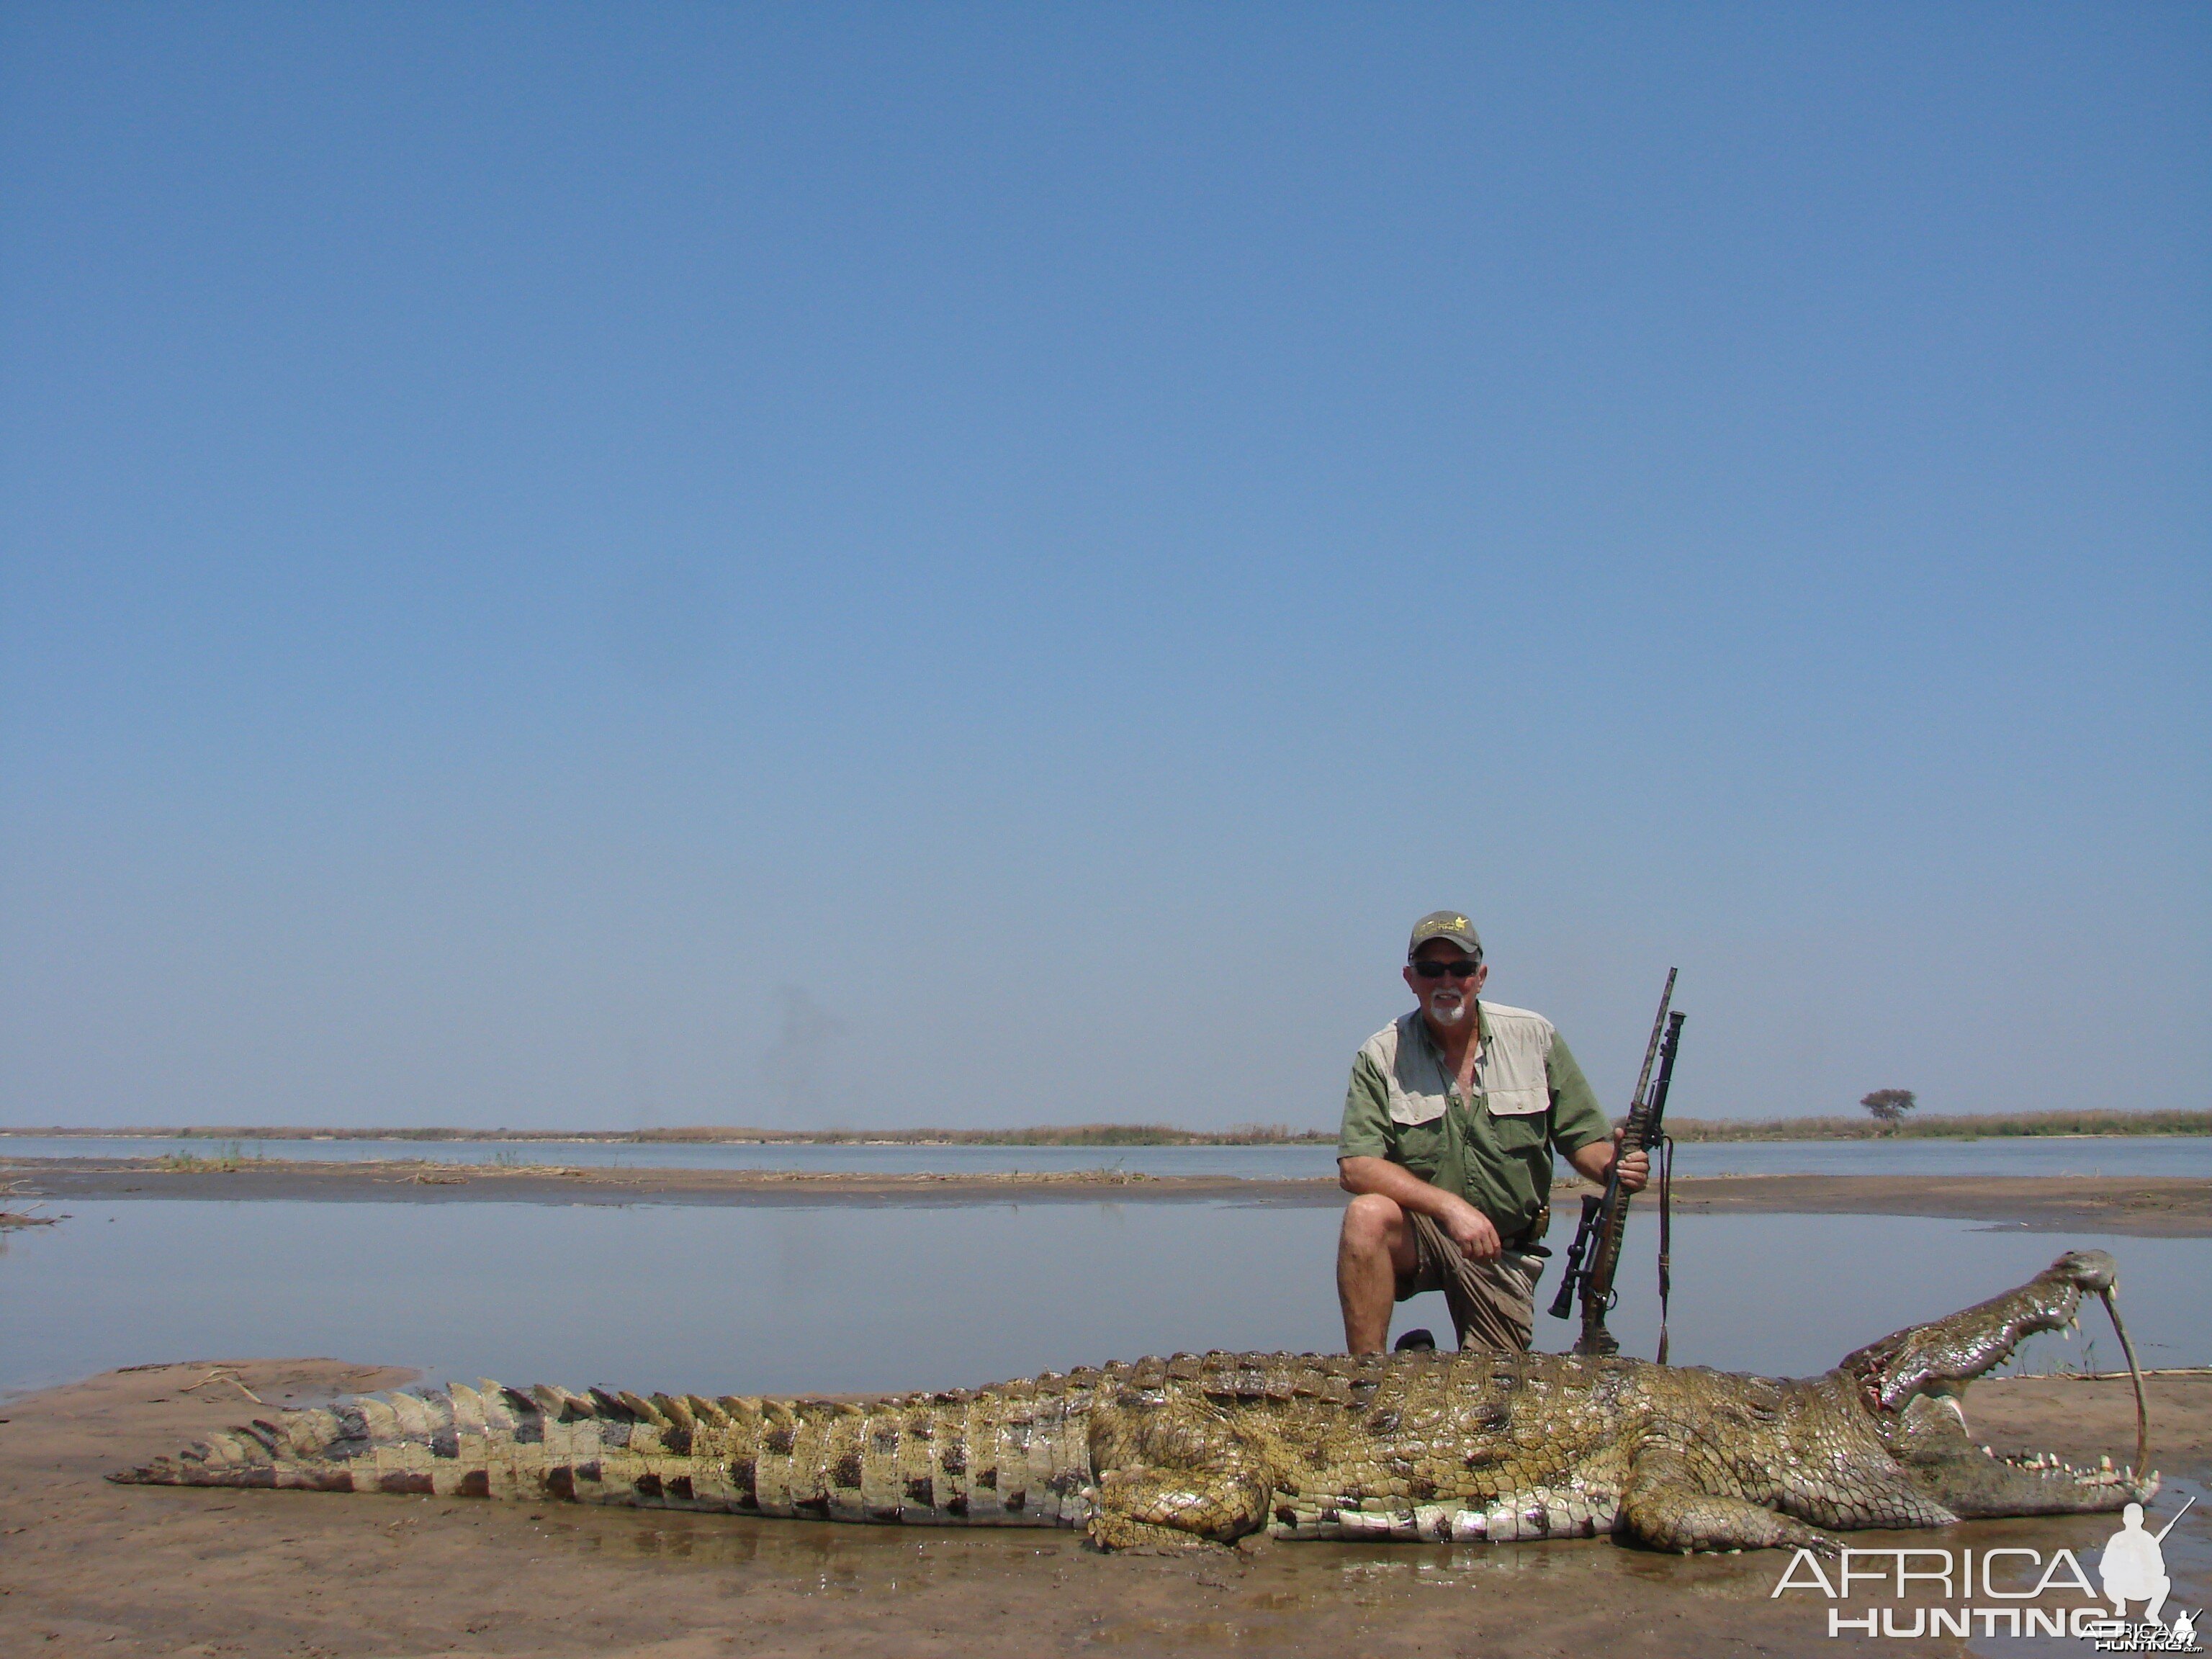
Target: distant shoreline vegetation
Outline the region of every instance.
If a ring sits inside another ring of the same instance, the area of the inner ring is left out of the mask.
[[[0,1128],[0,1142],[9,1138],[128,1138],[252,1141],[562,1142],[650,1145],[890,1145],[1006,1146],[1321,1146],[1334,1144],[1334,1132],[1253,1123],[1207,1133],[1159,1124],[1091,1124],[999,1129],[780,1129],[704,1127],[628,1131],[483,1130],[445,1127],[330,1128],[296,1127],[70,1127]],[[1909,1139],[2212,1134],[2212,1111],[2094,1111],[1932,1116],[1887,1126],[1863,1118],[1830,1116],[1757,1120],[1675,1120],[1668,1126],[1679,1142]]]
[[[1068,1146],[1333,1145],[1334,1131],[1296,1129],[1285,1125],[1237,1125],[1221,1131],[1194,1131],[1162,1124],[1085,1124],[993,1129],[850,1129],[790,1130],[736,1127],[702,1127],[631,1131],[474,1129],[445,1127],[374,1128],[324,1128],[288,1126],[96,1128],[0,1128],[0,1139],[35,1137],[204,1139],[229,1142],[389,1140],[415,1142],[507,1142],[662,1145],[866,1145]]]
[[[1972,1139],[1999,1138],[2212,1135],[2212,1111],[2089,1111],[2024,1114],[1998,1114],[1907,1118],[1889,1125],[1864,1117],[1824,1116],[1762,1121],[1669,1120],[1666,1127],[1679,1143],[1759,1140]]]

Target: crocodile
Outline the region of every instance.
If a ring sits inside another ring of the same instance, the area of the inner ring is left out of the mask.
[[[868,1400],[683,1395],[481,1384],[366,1396],[253,1420],[179,1454],[108,1476],[117,1482],[572,1501],[854,1522],[1079,1527],[1101,1548],[1231,1544],[1249,1536],[1512,1541],[1594,1535],[1680,1553],[1796,1547],[1832,1554],[1838,1529],[1938,1527],[1965,1518],[2110,1510],[2154,1492],[2140,1417],[2136,1465],[2076,1469],[2045,1455],[2000,1457],[1970,1440],[1962,1401],[1967,1382],[2002,1362],[2029,1334],[2075,1326],[2083,1292],[2112,1296],[2118,1264],[2104,1251],[2069,1252],[2024,1286],[1860,1348],[1822,1376],[1790,1380],[1607,1358],[1481,1351],[1380,1355],[1178,1354],[986,1387]]]

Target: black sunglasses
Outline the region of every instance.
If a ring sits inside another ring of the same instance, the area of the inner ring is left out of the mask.
[[[1447,962],[1432,960],[1419,960],[1411,964],[1416,975],[1425,980],[1438,980],[1449,975],[1455,979],[1471,978],[1480,970],[1480,959],[1462,959],[1458,961]]]

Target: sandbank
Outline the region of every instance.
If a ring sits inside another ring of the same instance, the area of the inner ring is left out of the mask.
[[[991,1656],[1092,1650],[1127,1655],[1218,1652],[1488,1654],[1727,1655],[1816,1650],[1826,1644],[1818,1598],[1769,1598],[1785,1555],[1673,1559],[1594,1541],[1498,1547],[1289,1544],[1188,1557],[1103,1557],[1061,1532],[855,1527],[565,1506],[270,1492],[115,1487],[100,1475],[258,1413],[246,1389],[275,1407],[404,1382],[401,1370],[325,1359],[242,1359],[135,1368],[0,1404],[0,1650],[11,1655],[581,1656],[702,1659],[727,1655]],[[2075,1461],[2130,1449],[2134,1426],[2127,1382],[2039,1378],[1978,1383],[1968,1401],[1976,1433],[2000,1447],[2051,1449]],[[2212,1480],[2212,1377],[2153,1378],[2154,1447],[2168,1477]],[[2116,1522],[2094,1516],[1978,1523],[1943,1534],[1854,1534],[1855,1544],[2096,1548]],[[2193,1511],[2168,1560],[2203,1561],[2212,1524]],[[2201,1567],[2179,1565],[2176,1605],[2207,1601]],[[1892,1653],[1955,1652],[1957,1644],[1883,1643]]]
[[[882,1175],[807,1171],[493,1165],[406,1160],[386,1162],[238,1161],[234,1167],[172,1167],[157,1159],[0,1159],[0,1185],[21,1181],[24,1192],[56,1199],[284,1200],[340,1202],[866,1206],[1079,1203],[1231,1202],[1267,1206],[1337,1206],[1344,1197],[1333,1178],[1157,1177],[1111,1169],[1073,1171]],[[1919,1215],[2018,1224],[2032,1230],[2176,1237],[2212,1236],[2212,1178],[2176,1177],[1771,1175],[1684,1178],[1674,1182],[1676,1205],[1685,1213],[1848,1213]],[[1586,1188],[1565,1181],[1555,1190],[1555,1203],[1572,1208]]]

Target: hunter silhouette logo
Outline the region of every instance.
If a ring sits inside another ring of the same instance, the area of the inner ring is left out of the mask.
[[[2099,1571],[2106,1597],[2111,1601],[2116,1618],[2125,1619],[2129,1601],[2143,1601],[2142,1621],[2163,1625],[2159,1614],[2172,1587],[2163,1560],[2162,1544],[2166,1534],[2194,1501],[2193,1498],[2154,1536],[2143,1528],[2143,1511],[2140,1504],[2131,1503],[2124,1507],[2123,1529],[2110,1537],[2102,1553]]]
[[[2124,1528],[2107,1540],[2098,1568],[2106,1596],[2116,1616],[2087,1633],[2096,1637],[2094,1648],[2100,1652],[2200,1652],[2193,1617],[2185,1610],[2167,1626],[2159,1617],[2172,1587],[2161,1550],[2165,1538],[2195,1501],[2193,1496],[2154,1534],[2144,1528],[2142,1505],[2130,1503],[2123,1512]],[[2142,1621],[2131,1625],[2127,1620],[2127,1605],[2137,1600],[2144,1603]]]

